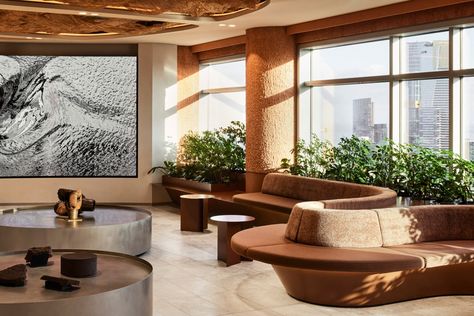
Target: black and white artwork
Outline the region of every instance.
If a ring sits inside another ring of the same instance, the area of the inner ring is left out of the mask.
[[[137,73],[136,57],[36,56],[0,56],[0,177],[135,177],[137,173]]]

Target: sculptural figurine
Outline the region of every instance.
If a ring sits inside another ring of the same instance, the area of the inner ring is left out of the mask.
[[[61,216],[67,216],[68,221],[79,221],[83,220],[77,216],[84,211],[93,211],[95,207],[95,200],[91,199],[86,199],[81,190],[76,190],[64,189],[62,188],[58,190],[58,197],[60,200],[55,204],[54,209],[55,213]]]

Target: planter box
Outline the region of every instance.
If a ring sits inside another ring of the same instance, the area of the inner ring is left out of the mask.
[[[163,175],[162,178],[162,182],[163,186],[180,187],[178,188],[189,189],[193,191],[210,192],[217,192],[237,190],[245,190],[245,174],[238,174],[238,181],[229,183],[219,184],[213,184],[204,182],[200,182],[192,180],[188,180],[183,178],[179,178]]]

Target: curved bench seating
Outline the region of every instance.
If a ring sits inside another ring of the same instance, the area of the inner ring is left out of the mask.
[[[293,207],[298,203],[306,201],[317,201],[322,208],[337,209],[366,209],[375,208],[392,207],[396,205],[396,192],[387,188],[337,181],[328,180],[298,176],[282,173],[269,173],[264,178],[261,191],[259,192],[237,194],[233,196],[233,201],[239,204],[244,204],[251,214],[257,218],[257,225],[262,224],[261,217],[264,223],[286,223],[289,215]]]
[[[474,206],[421,206],[417,207],[367,210],[331,210],[318,208],[310,203],[299,203],[293,210],[288,224],[278,224],[252,228],[235,234],[232,239],[232,248],[241,255],[272,265],[289,295],[301,300],[317,304],[337,306],[370,306],[438,295],[474,294],[474,211]]]

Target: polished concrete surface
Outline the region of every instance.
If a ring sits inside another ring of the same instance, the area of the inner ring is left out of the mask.
[[[154,315],[178,316],[189,315],[234,315],[253,316],[268,315],[277,316],[286,315],[290,316],[323,315],[408,315],[422,316],[444,315],[455,316],[474,315],[474,296],[457,296],[437,297],[366,308],[338,308],[308,304],[289,297],[270,265],[255,261],[251,262],[245,261],[229,267],[223,262],[217,261],[217,226],[210,224],[207,230],[203,233],[180,231],[179,209],[171,206],[160,206],[156,207],[145,207],[153,212],[152,248],[142,257],[154,265]]]
[[[20,250],[25,250],[31,247],[48,245],[58,249],[85,249],[111,251],[134,255],[138,255],[148,251],[151,245],[151,213],[145,209],[134,207],[97,206],[93,212],[83,212],[80,216],[83,220],[79,222],[71,222],[58,218],[51,206],[23,207],[9,208],[3,206],[0,215],[0,252]]]
[[[70,292],[63,292],[44,289],[44,281],[40,279],[44,275],[61,277],[61,255],[73,252],[69,250],[59,250],[53,249],[53,256],[49,260],[49,264],[45,266],[27,268],[27,281],[25,286],[19,287],[6,287],[0,286],[0,315],[8,315],[25,316],[29,315],[42,316],[58,316],[62,315],[77,316],[83,315],[96,316],[109,315],[122,316],[139,315],[152,316],[152,266],[142,259],[132,256],[107,252],[94,252],[97,256],[97,275],[93,277],[77,278],[71,278],[80,281],[80,289]],[[24,263],[25,251],[10,253],[0,253],[0,265],[1,269],[17,264]]]

